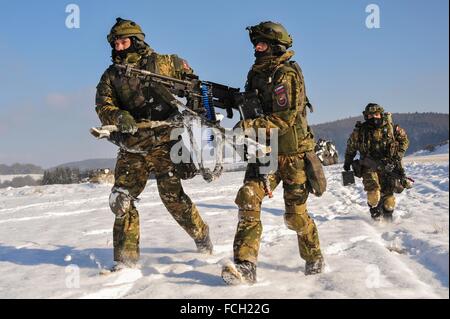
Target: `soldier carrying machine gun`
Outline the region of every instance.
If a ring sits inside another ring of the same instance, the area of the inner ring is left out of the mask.
[[[234,136],[225,134],[225,129],[220,126],[215,107],[227,110],[227,117],[233,117],[233,109],[239,110],[242,118],[246,116],[255,116],[263,111],[257,102],[256,94],[254,99],[247,93],[239,92],[239,89],[208,81],[201,81],[195,74],[185,74],[185,79],[179,79],[135,68],[125,64],[115,64],[114,66],[123,72],[124,76],[131,78],[135,77],[143,81],[145,86],[152,89],[168,103],[182,109],[182,113],[163,121],[145,121],[137,124],[138,129],[154,129],[160,127],[187,127],[192,144],[194,141],[193,134],[188,124],[192,120],[199,119],[203,125],[217,130],[225,137],[225,141],[235,147],[234,143],[253,147],[255,154],[270,154],[271,148],[260,144],[248,137],[238,137],[235,141]],[[115,144],[131,153],[146,154],[145,150],[134,147],[127,146],[126,138],[115,125],[108,125],[89,130],[95,138],[107,138]],[[202,163],[199,163],[200,173],[206,181],[211,181],[220,176],[222,172],[222,151],[223,145],[221,140],[215,145],[217,152],[216,166],[213,171],[204,168]],[[187,99],[187,106],[173,96]],[[210,140],[215,137],[211,134]]]

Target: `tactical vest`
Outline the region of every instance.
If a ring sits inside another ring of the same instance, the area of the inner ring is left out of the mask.
[[[313,134],[307,122],[306,99],[306,94],[304,80],[300,66],[294,61],[286,61],[278,66],[273,70],[269,70],[265,72],[260,72],[250,71],[246,87],[246,91],[251,91],[258,90],[258,97],[262,106],[265,115],[269,115],[277,111],[273,109],[274,102],[273,99],[273,94],[275,86],[274,81],[278,77],[284,72],[295,71],[299,76],[303,92],[305,92],[305,99],[302,101],[298,101],[299,105],[295,123],[286,134],[279,136],[278,153],[281,155],[291,155],[314,150]]]
[[[116,75],[113,80],[114,91],[117,95],[120,104],[120,108],[127,111],[138,121],[143,119],[152,120],[165,120],[171,116],[176,110],[173,106],[162,99],[158,93],[143,80],[136,77],[131,77],[125,76],[125,70],[116,68],[112,66],[115,70]],[[149,71],[155,73],[159,73],[157,61],[157,53],[153,52],[151,54],[142,57],[134,67]]]
[[[357,127],[359,131],[358,139],[359,149],[362,157],[369,156],[375,159],[381,160],[382,159],[391,158],[395,156],[396,148],[396,141],[394,133],[395,128],[392,121],[392,117],[390,113],[386,113],[383,115],[384,119],[384,125],[379,128],[372,128],[365,124],[358,122]]]

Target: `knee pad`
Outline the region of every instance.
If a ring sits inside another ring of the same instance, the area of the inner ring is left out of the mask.
[[[377,206],[379,202],[381,197],[379,189],[374,191],[368,191],[367,194],[367,202],[370,207],[375,207]]]
[[[390,212],[394,211],[396,202],[394,195],[388,195],[390,196],[386,196],[383,202],[383,207],[386,211]]]
[[[110,195],[109,199],[109,203],[111,210],[116,216],[118,218],[122,218],[130,211],[134,198],[129,194],[128,190],[122,188],[114,187]]]
[[[251,211],[260,210],[262,198],[261,194],[258,193],[258,188],[251,184],[247,184],[240,188],[236,197],[235,202],[238,206],[240,210]]]

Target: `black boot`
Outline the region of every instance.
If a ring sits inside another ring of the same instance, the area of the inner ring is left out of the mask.
[[[305,275],[313,275],[318,274],[323,272],[325,264],[324,265],[324,260],[322,256],[319,257],[319,258],[313,261],[307,261],[305,265]]]
[[[256,283],[256,265],[251,262],[247,261],[239,262],[235,264],[229,264],[224,266],[222,270],[222,277],[226,284],[231,285],[235,285],[246,284],[250,285]]]
[[[376,207],[370,207],[370,212],[372,219],[376,220],[380,220],[381,217],[383,213],[381,208],[378,206]]]

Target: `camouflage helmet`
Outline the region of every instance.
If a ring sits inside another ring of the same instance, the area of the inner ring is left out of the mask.
[[[117,18],[115,23],[107,37],[108,42],[112,45],[115,40],[119,38],[135,37],[139,40],[144,41],[145,35],[142,30],[140,26],[134,22],[130,20],[126,20],[119,17]]]
[[[271,21],[266,21],[254,26],[247,27],[246,30],[248,30],[251,42],[255,45],[259,42],[266,42],[271,44],[282,45],[287,48],[291,47],[293,42],[292,38],[284,27],[280,23],[276,23]]]
[[[369,103],[363,112],[364,118],[366,120],[368,119],[368,115],[372,115],[378,113],[383,115],[384,113],[384,109],[380,105],[373,103]]]

